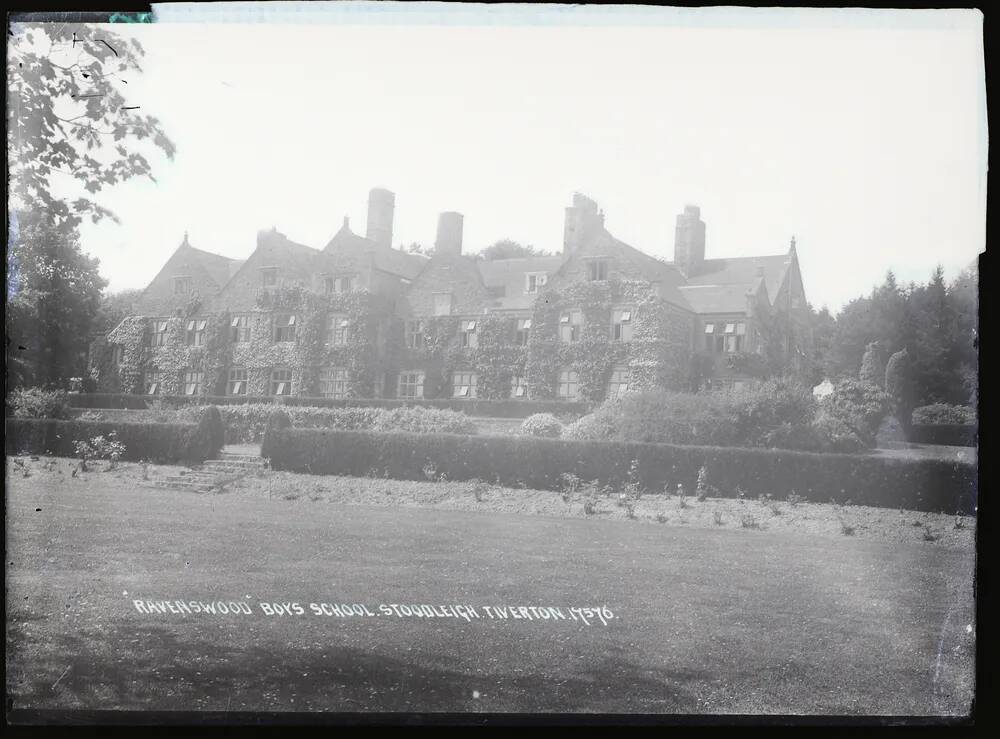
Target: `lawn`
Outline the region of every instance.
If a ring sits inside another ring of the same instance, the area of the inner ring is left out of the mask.
[[[784,504],[780,514],[757,502],[642,498],[631,521],[614,499],[601,500],[595,514],[557,494],[454,483],[421,483],[282,475],[250,479],[228,493],[203,495],[139,487],[139,465],[71,477],[71,460],[32,461],[28,478],[8,466],[8,694],[15,708],[307,711],[453,711],[957,715],[967,713],[973,693],[974,609],[972,586],[974,521],[903,512]],[[248,614],[173,613],[160,601],[242,603]],[[313,615],[310,606],[363,605],[372,616]],[[437,606],[434,617],[405,616],[392,605]],[[298,604],[303,614],[267,615],[261,603]],[[743,528],[740,519],[752,505],[761,528]],[[470,605],[477,616],[467,620],[445,605]],[[845,536],[840,521],[855,515],[856,532]],[[540,607],[556,607],[565,618],[542,618]],[[734,506],[730,519],[714,523],[721,506]],[[604,617],[571,608],[605,606]],[[493,606],[507,608],[508,618],[488,617]]]

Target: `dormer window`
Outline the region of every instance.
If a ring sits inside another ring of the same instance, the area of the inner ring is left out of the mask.
[[[189,294],[193,288],[193,279],[189,276],[178,276],[174,278],[174,294],[178,295],[185,294]]]
[[[545,286],[547,279],[547,273],[543,272],[537,273],[527,273],[525,276],[525,293],[537,293],[540,287]]]
[[[293,314],[276,314],[274,320],[274,342],[294,342],[296,333],[296,316]]]
[[[452,306],[452,293],[435,293],[433,297],[434,301],[434,316],[446,316],[451,314]]]
[[[478,323],[474,320],[461,321],[459,337],[461,348],[474,348],[478,346],[478,340],[476,331]]]
[[[260,270],[260,286],[267,288],[277,286],[278,280],[278,267],[267,267]]]
[[[605,259],[592,259],[587,262],[587,277],[588,281],[599,281],[608,279],[609,260]]]
[[[632,337],[632,315],[633,311],[630,309],[614,309],[612,313],[611,337],[613,341],[630,341]]]

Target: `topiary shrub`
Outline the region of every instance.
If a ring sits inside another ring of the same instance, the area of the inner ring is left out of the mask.
[[[269,414],[261,444],[261,456],[267,459],[271,458],[273,451],[272,447],[273,443],[274,432],[290,428],[292,424],[288,414],[283,408],[275,409]]]
[[[576,440],[610,440],[616,438],[618,434],[618,429],[615,423],[613,414],[602,406],[593,413],[586,415],[563,427],[562,438]]]
[[[225,426],[219,409],[215,406],[209,406],[202,409],[199,421],[199,430],[204,432],[208,446],[213,456],[219,452],[225,444]]]
[[[520,426],[519,433],[526,435],[543,437],[556,438],[562,435],[563,430],[563,426],[559,420],[553,415],[548,413],[534,414],[525,419]]]
[[[46,390],[36,387],[32,388],[16,389],[9,394],[7,402],[11,414],[15,417],[65,419],[69,417],[69,411],[68,396],[66,392],[58,390]]]
[[[820,410],[825,419],[825,423],[839,422],[845,426],[869,448],[875,445],[877,431],[883,419],[891,410],[891,397],[878,386],[849,378],[837,382],[832,393],[823,398],[820,404]]]
[[[477,434],[477,429],[473,421],[463,413],[457,411],[417,406],[378,411],[370,428],[375,431],[405,431],[415,433],[434,433]]]

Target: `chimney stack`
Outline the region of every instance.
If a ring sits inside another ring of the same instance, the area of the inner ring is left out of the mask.
[[[391,247],[393,228],[394,202],[394,193],[386,189],[380,188],[373,188],[369,194],[366,238],[378,244]]]
[[[701,269],[705,253],[705,224],[700,217],[700,207],[693,205],[686,205],[683,213],[678,215],[676,220],[674,264],[688,277],[695,275]]]
[[[564,231],[564,253],[568,254],[574,251],[604,225],[604,217],[603,212],[599,211],[597,203],[593,200],[579,193],[574,193],[572,206],[566,208]]]
[[[463,225],[464,218],[461,213],[453,212],[443,212],[439,216],[435,248],[436,254],[462,255]]]

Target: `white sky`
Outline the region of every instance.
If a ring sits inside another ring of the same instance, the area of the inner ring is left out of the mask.
[[[373,20],[339,13],[339,23],[305,25],[164,23],[115,26],[116,33],[134,33],[146,47],[145,76],[128,79],[129,102],[158,117],[179,149],[174,163],[155,157],[156,183],[133,181],[99,196],[124,222],[83,227],[83,246],[100,260],[113,289],[145,286],[188,231],[193,246],[243,259],[252,252],[258,230],[275,226],[294,240],[321,249],[348,215],[354,231],[364,234],[367,190],[380,185],[396,192],[394,243],[433,243],[438,212],[454,209],[465,214],[465,250],[472,253],[504,236],[552,251],[561,248],[564,209],[576,189],[599,201],[612,234],[649,253],[672,258],[674,217],[687,202],[701,205],[709,257],[783,253],[795,234],[807,295],[816,308],[826,304],[834,311],[894,270],[901,281],[925,280],[938,262],[953,276],[984,248],[987,140],[981,16],[977,11],[804,12],[701,11],[643,8],[643,16],[623,21],[590,15],[574,26],[570,6],[532,26],[531,8],[508,9],[505,22],[472,5],[461,17],[422,14]]]

